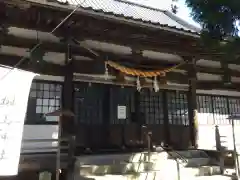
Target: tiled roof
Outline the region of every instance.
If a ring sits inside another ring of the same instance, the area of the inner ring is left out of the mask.
[[[114,16],[114,17],[118,17],[123,18],[129,20],[133,20],[137,22],[141,22],[150,24],[155,26],[168,27],[171,29],[179,30],[190,33],[198,34],[200,31],[200,29],[188,23],[182,19],[170,12],[165,10],[161,10],[140,5],[132,3],[122,0],[68,0],[68,6],[73,6],[80,5],[82,9],[96,12]],[[56,1],[63,1],[61,0],[54,0]],[[48,0],[52,2],[53,0]]]

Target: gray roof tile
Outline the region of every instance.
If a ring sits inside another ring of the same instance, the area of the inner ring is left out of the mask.
[[[168,11],[156,9],[124,1],[125,0],[68,0],[69,7],[70,6],[75,6],[80,4],[81,8],[95,11],[96,12],[100,12],[105,13],[109,15],[118,16],[128,19],[133,19],[131,20],[146,22],[155,25],[164,26],[185,31],[192,33],[198,34],[200,31],[200,29],[192,25]]]

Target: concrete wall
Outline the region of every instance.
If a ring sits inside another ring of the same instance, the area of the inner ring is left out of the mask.
[[[216,150],[216,145],[219,140],[221,144],[221,145],[224,149],[233,150],[233,129],[231,125],[218,125],[218,129],[219,135],[216,134],[218,134],[215,125],[199,125],[199,127],[198,144],[200,149]],[[234,129],[235,134],[236,144],[238,151],[240,151],[240,125],[236,125]]]
[[[58,125],[25,125],[24,128],[22,146],[22,153],[50,152],[55,152],[57,147]],[[183,147],[187,147],[189,140],[189,130],[187,126],[177,125],[170,125],[170,140],[174,145]],[[164,140],[164,125],[152,125],[147,128],[153,133],[153,141],[155,145],[161,144]],[[138,139],[136,129],[131,125],[127,125],[129,126],[125,126],[125,131],[124,136],[126,141],[124,142],[130,145]],[[111,143],[116,144],[121,144],[122,138],[122,134],[121,127],[113,126],[111,129],[109,138]],[[89,137],[88,132],[89,134],[89,129],[81,127],[78,132],[78,137],[77,139],[79,144],[83,144],[88,145]],[[96,128],[95,126],[95,130],[100,132],[95,134],[93,143],[98,143],[102,142],[101,139],[101,134],[103,134],[103,128]]]
[[[58,130],[58,126],[56,125],[25,125],[24,128],[22,146],[22,153],[42,152],[52,152],[56,151],[57,144]]]
[[[22,153],[41,152],[52,152],[56,151],[57,144],[56,140],[58,135],[58,125],[25,125],[24,128],[22,147]],[[199,124],[198,144],[200,149],[204,149],[215,150],[216,148],[216,129],[215,124]],[[172,143],[177,144],[181,143],[184,147],[189,143],[189,130],[187,126],[174,125],[170,125],[170,139]],[[230,125],[218,125],[219,137],[222,146],[227,149],[231,150],[233,149],[232,126]],[[159,144],[164,141],[164,129],[163,125],[149,126],[149,130],[153,131],[153,141]],[[121,133],[120,128],[113,128],[110,134],[110,138],[113,143],[114,140],[117,144],[117,140],[121,141]],[[235,127],[236,144],[240,151],[240,125],[236,124]],[[126,135],[131,141],[131,137],[136,135],[132,129],[127,128]],[[84,138],[84,136],[88,134],[82,132],[78,134],[82,137],[80,139]]]

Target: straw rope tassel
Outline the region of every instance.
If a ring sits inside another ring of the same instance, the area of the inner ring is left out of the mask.
[[[170,68],[165,69],[161,70],[147,71],[138,70],[133,68],[128,68],[119,64],[116,63],[112,61],[106,61],[106,65],[108,65],[113,68],[125,74],[139,77],[153,77],[162,76],[166,76],[166,73],[169,72],[173,71],[173,70],[178,68],[180,66],[186,63],[187,62],[182,62],[179,64]]]

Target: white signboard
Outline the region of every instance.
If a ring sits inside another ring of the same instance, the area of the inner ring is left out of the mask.
[[[6,67],[0,67],[0,176],[10,176],[18,174],[18,168],[20,156],[21,145],[25,116],[27,108],[28,98],[31,85],[33,79],[36,74],[29,72],[16,69],[9,71],[10,69]]]
[[[118,119],[126,119],[126,106],[118,106],[117,109],[117,115]]]

